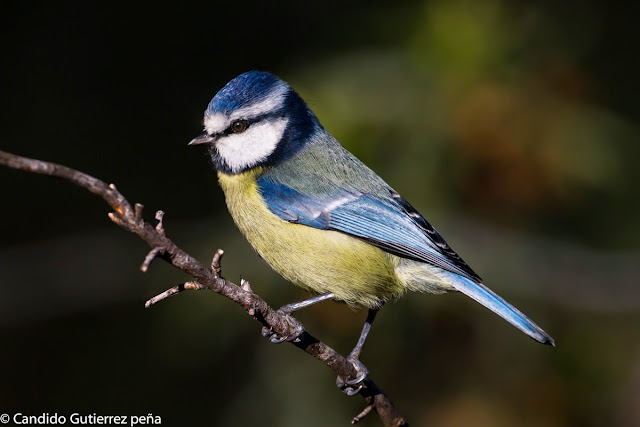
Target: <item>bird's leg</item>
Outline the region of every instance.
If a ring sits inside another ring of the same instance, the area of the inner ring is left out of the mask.
[[[332,299],[336,296],[332,293],[327,293],[325,294],[319,295],[312,298],[297,302],[285,305],[279,308],[278,311],[283,312],[290,313],[301,309],[328,299]]]
[[[365,342],[369,332],[372,324],[380,308],[374,309],[369,309],[367,317],[360,336],[356,345],[353,349],[347,359],[353,359],[358,360],[362,351],[363,346]]]
[[[282,313],[289,314],[300,309],[304,308],[319,302],[334,298],[335,297],[333,293],[328,293],[319,295],[309,299],[285,305],[279,308],[277,311]],[[285,341],[293,341],[303,333],[304,330],[301,326],[296,332],[296,333],[290,336],[280,336],[270,328],[264,326],[262,330],[262,335],[269,338],[272,343],[281,343]]]
[[[348,361],[352,363],[357,373],[356,379],[350,380],[344,380],[342,377],[338,376],[336,380],[336,384],[342,391],[348,395],[355,395],[362,389],[364,379],[368,376],[368,370],[359,360],[363,347],[372,324],[380,308],[375,309],[369,309],[365,323],[357,343],[347,358]]]

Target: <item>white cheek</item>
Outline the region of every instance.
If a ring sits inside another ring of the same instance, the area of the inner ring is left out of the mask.
[[[266,122],[253,124],[244,132],[237,134],[232,134],[219,139],[216,143],[216,147],[220,156],[235,173],[252,166],[266,159],[269,155],[273,153],[284,133],[288,120],[284,118]]]

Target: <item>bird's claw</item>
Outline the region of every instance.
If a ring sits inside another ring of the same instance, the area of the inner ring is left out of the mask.
[[[350,356],[346,358],[354,367],[357,373],[355,378],[350,380],[345,380],[339,375],[336,380],[336,384],[346,395],[352,396],[360,392],[364,385],[364,381],[368,375],[369,372],[365,365],[356,358]]]
[[[268,339],[272,343],[278,344],[287,341],[293,341],[299,335],[287,336],[281,336],[270,327],[262,327],[262,335]]]
[[[278,344],[284,342],[290,342],[294,341],[300,337],[304,331],[304,327],[294,318],[289,315],[290,313],[278,310],[279,313],[288,315],[289,321],[294,330],[294,334],[283,336],[274,331],[272,327],[263,326],[262,331],[262,335],[267,338],[268,338],[271,343]]]

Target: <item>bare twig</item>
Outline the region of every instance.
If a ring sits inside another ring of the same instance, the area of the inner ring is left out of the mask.
[[[186,290],[198,290],[205,289],[205,287],[199,283],[195,282],[185,282],[185,283],[172,287],[148,300],[145,304],[145,308],[148,308],[167,298]]]
[[[146,272],[148,269],[152,261],[162,252],[162,248],[158,247],[155,247],[148,253],[143,262],[140,268],[141,272]]]
[[[373,404],[369,404],[361,411],[362,412],[352,419],[351,424],[355,424],[357,423],[370,413],[374,406]]]
[[[214,255],[211,265],[211,269],[214,275],[214,277],[218,278],[220,274],[221,270],[221,268],[220,264],[223,254],[224,256],[224,252],[222,249],[218,249]]]
[[[302,325],[289,314],[276,311],[252,291],[247,281],[241,280],[241,287],[221,277],[220,261],[224,252],[220,249],[214,254],[211,270],[181,249],[165,236],[162,211],[157,211],[154,225],[145,222],[142,217],[143,206],[137,203],[134,208],[113,184],[108,185],[99,179],[62,165],[18,156],[10,153],[0,151],[0,165],[29,172],[62,178],[88,190],[104,199],[114,211],[109,213],[109,218],[116,224],[140,237],[152,248],[141,267],[144,272],[155,257],[161,257],[193,278],[194,280],[172,288],[147,301],[145,306],[149,307],[160,301],[185,290],[208,289],[224,296],[235,302],[264,326],[283,336],[292,336]],[[342,378],[355,378],[357,374],[353,365],[333,349],[304,331],[292,344],[321,361]],[[360,393],[365,399],[368,406],[353,421],[359,420],[374,408],[385,426],[408,425],[407,421],[398,411],[384,393],[370,378],[366,378]]]

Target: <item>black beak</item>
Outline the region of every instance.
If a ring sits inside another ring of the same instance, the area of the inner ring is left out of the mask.
[[[216,138],[215,136],[212,136],[205,132],[203,132],[195,138],[188,143],[189,146],[205,144],[209,144],[210,143],[215,142]]]

